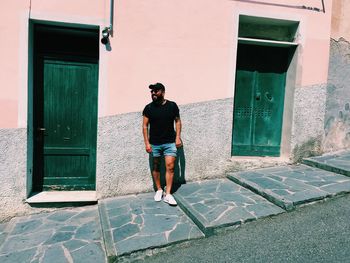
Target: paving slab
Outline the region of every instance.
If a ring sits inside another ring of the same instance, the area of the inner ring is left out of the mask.
[[[305,158],[301,161],[305,164],[322,169],[333,172],[341,174],[348,176],[350,176],[350,151],[342,151],[344,152],[340,152],[332,154],[328,154],[321,156],[306,158]]]
[[[255,220],[259,218],[278,214],[284,212],[284,210],[268,201],[260,196],[227,179],[218,179],[186,184],[181,186],[174,195],[180,206],[185,211],[207,236],[209,236],[221,230],[225,227],[239,226],[242,223]]]
[[[187,216],[178,206],[174,207],[162,202],[155,202],[153,198],[154,193],[145,193],[147,194],[132,195],[123,197],[106,199],[99,202],[99,207],[103,232],[108,260],[115,260],[117,257],[129,254],[133,252],[157,247],[161,247],[180,242],[192,239],[204,237],[204,235],[200,230]]]
[[[7,229],[9,225],[8,223],[4,223],[0,224],[0,248],[1,246],[5,240],[8,234],[8,230]]]
[[[350,178],[346,176],[323,170],[305,165],[292,165],[288,166],[282,166],[251,171],[232,173],[228,173],[228,178],[233,181],[263,196],[267,199],[286,210],[293,210],[296,206],[319,200],[337,195],[348,193],[350,192]]]
[[[8,223],[0,225],[0,262],[5,263],[22,262],[20,263],[31,262],[72,262],[76,263],[83,262],[106,262],[106,258],[103,246],[102,234],[97,206],[59,210],[52,213],[44,213],[36,215],[14,218]]]

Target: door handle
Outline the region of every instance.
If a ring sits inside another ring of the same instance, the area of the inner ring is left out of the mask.
[[[256,100],[260,100],[261,98],[261,93],[256,93],[255,98]]]
[[[266,98],[270,101],[272,100],[272,95],[268,92],[265,93]]]
[[[37,128],[37,130],[42,132],[46,131],[46,129],[42,127],[38,127],[40,128]]]

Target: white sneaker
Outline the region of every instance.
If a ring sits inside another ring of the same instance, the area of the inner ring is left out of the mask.
[[[176,200],[174,198],[171,194],[167,194],[163,199],[163,201],[169,204],[169,205],[176,206],[177,204]]]
[[[163,196],[163,190],[158,190],[154,196],[154,200],[157,202],[161,201]]]

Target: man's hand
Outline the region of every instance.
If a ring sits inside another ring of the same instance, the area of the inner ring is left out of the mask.
[[[143,116],[143,123],[142,128],[144,140],[146,152],[149,153],[153,152],[152,151],[152,148],[150,143],[149,142],[148,132],[149,118],[145,116]]]
[[[176,117],[175,120],[175,126],[176,134],[175,143],[177,148],[181,147],[182,146],[181,133],[181,129],[182,127],[180,117]]]
[[[182,146],[182,143],[181,138],[176,137],[175,144],[176,144],[176,148],[178,148]]]
[[[151,153],[152,152],[152,148],[150,144],[146,144],[145,148],[147,153]]]

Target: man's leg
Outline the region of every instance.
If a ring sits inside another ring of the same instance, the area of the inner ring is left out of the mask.
[[[152,174],[157,190],[162,190],[161,186],[160,177],[160,157],[153,157],[153,165]]]
[[[165,156],[166,175],[166,194],[170,194],[171,192],[173,182],[174,174],[174,169],[176,157],[170,156]]]

